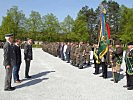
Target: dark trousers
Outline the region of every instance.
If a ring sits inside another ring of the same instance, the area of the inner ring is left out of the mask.
[[[13,72],[14,82],[17,81],[21,80],[19,78],[19,76],[20,64],[16,64],[13,69]]]
[[[130,75],[126,74],[127,80],[127,86],[129,87],[133,87],[133,75]]]
[[[29,76],[29,74],[30,64],[31,60],[25,60],[26,67],[25,70],[25,77]]]
[[[107,78],[107,64],[106,66],[105,62],[103,62],[101,63],[102,69],[102,74],[103,78]]]
[[[70,62],[70,53],[66,54],[67,58],[67,62]]]
[[[95,74],[99,74],[99,72],[100,64],[95,63]]]
[[[6,73],[5,80],[5,84],[4,89],[8,89],[11,88],[11,83],[12,75],[12,71],[13,67],[11,65],[10,68],[6,68]]]
[[[120,73],[118,72],[113,72],[114,76],[113,74],[114,78],[114,82],[117,83],[119,80]]]

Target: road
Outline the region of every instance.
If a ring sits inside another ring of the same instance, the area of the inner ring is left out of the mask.
[[[108,70],[108,79],[104,79],[98,76],[102,75],[93,75],[94,70],[93,66],[82,69],[77,69],[79,68],[74,67],[67,63],[61,60],[57,57],[54,57],[44,52],[40,49],[33,49],[34,55],[34,59],[31,63],[30,74],[33,77],[30,79],[26,79],[24,78],[24,74],[25,64],[23,60],[20,71],[20,77],[23,81],[22,83],[18,84],[12,82],[12,86],[13,86],[17,87],[15,91],[8,92],[3,90],[4,84],[5,70],[3,64],[3,51],[4,50],[0,49],[0,94],[0,100],[132,100],[133,96],[133,91],[129,91],[125,88],[122,86],[126,84],[126,78],[124,75],[125,67],[123,62],[122,67],[122,69],[119,83],[114,83],[110,81],[112,76],[111,73],[111,69]],[[22,51],[22,57],[23,55],[23,49]]]

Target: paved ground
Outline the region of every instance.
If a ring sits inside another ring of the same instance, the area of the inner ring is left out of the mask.
[[[11,92],[3,91],[5,72],[3,65],[2,66],[3,60],[3,52],[0,48],[0,96],[0,100],[132,100],[133,96],[133,91],[128,91],[122,86],[126,84],[126,80],[123,74],[125,70],[124,65],[124,63],[122,67],[123,71],[121,73],[121,79],[118,84],[116,84],[111,81],[110,82],[111,76],[111,70],[110,68],[108,79],[102,79],[99,74],[96,76],[92,74],[94,71],[93,65],[90,67],[79,70],[78,68],[74,67],[69,64],[62,61],[58,58],[54,57],[53,56],[43,52],[41,49],[35,49],[33,50],[34,54],[34,59],[31,64],[30,76],[31,74],[33,78],[28,80],[24,78],[24,70],[25,66],[24,65],[24,60],[21,66],[20,73],[20,78],[24,81],[20,84],[15,84],[12,82],[14,87],[15,85],[17,88],[16,90]]]

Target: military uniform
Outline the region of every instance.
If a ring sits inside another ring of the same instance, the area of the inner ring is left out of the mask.
[[[4,44],[3,51],[4,49],[4,60],[3,65],[4,65],[6,70],[5,83],[4,90],[6,91],[10,91],[16,89],[12,87],[11,86],[12,72],[13,66],[17,65],[16,64],[16,56],[15,52],[14,45],[8,41]],[[7,35],[5,36],[7,37],[11,37],[13,36],[9,34]],[[6,67],[9,66],[9,68]]]
[[[103,78],[107,78],[107,67],[108,69],[107,65],[108,67],[109,56],[109,52],[108,52],[102,57],[101,61],[102,71],[102,76]]]
[[[91,49],[89,45],[88,45],[86,46],[85,47],[85,59],[86,61],[84,62],[88,64],[86,65],[90,65],[90,53]]]
[[[115,83],[118,83],[119,78],[120,74],[120,69],[122,62],[123,53],[123,49],[120,45],[120,47],[117,47],[113,53],[113,58],[112,56],[113,62],[112,72],[113,74],[113,79]]]
[[[98,52],[98,47],[94,46],[94,55],[93,53],[94,57],[93,55],[94,61],[94,65],[95,71],[96,72],[92,73],[96,75],[99,74],[100,62],[98,62],[98,54],[97,56]]]
[[[75,49],[76,51],[76,44],[73,44],[71,47],[70,57],[71,61],[71,64],[75,66],[76,62],[75,60],[76,58]]]
[[[77,56],[76,61],[77,65],[80,65],[78,67],[80,68],[78,69],[82,69],[85,61],[85,46],[82,44],[81,46],[80,43],[77,51]]]
[[[129,45],[127,46],[132,46],[132,47],[130,47],[127,51],[125,56],[126,68],[126,73],[127,81],[127,85],[126,86],[128,90],[133,90],[133,47],[133,42],[131,42],[127,44]]]
[[[74,56],[74,60],[76,64],[76,67],[79,67],[79,64],[80,60],[79,59],[80,55],[78,54],[80,54],[78,45],[76,45]]]

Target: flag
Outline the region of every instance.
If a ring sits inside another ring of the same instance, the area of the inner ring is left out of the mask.
[[[108,48],[110,35],[110,28],[108,24],[107,22],[106,24],[105,15],[105,11],[101,13],[101,17],[100,20],[101,18],[100,22],[101,26],[100,24],[101,28],[100,29],[99,41],[98,45],[99,44],[98,52],[99,58],[100,59],[108,52]]]

